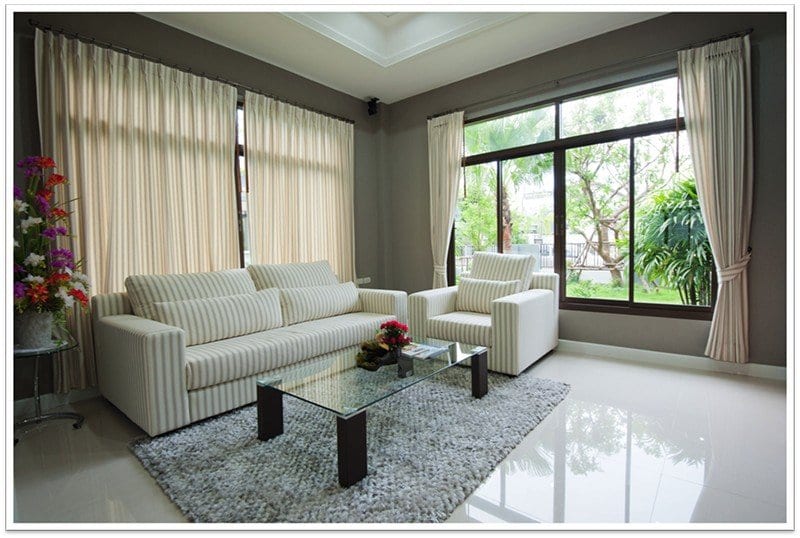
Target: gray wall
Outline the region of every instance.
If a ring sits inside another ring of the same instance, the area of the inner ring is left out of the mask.
[[[753,256],[749,271],[751,358],[753,362],[777,365],[786,365],[786,253],[785,216],[786,162],[785,143],[786,121],[786,20],[784,14],[667,14],[666,15],[505,66],[389,105],[389,130],[385,138],[390,149],[384,164],[384,174],[389,186],[389,199],[403,199],[403,204],[393,204],[385,209],[391,213],[390,227],[404,232],[393,236],[386,270],[389,286],[412,292],[431,287],[432,259],[430,249],[426,116],[462,108],[473,114],[490,109],[487,103],[476,108],[474,104],[542,83],[539,96],[531,95],[532,101],[554,90],[548,81],[581,73],[752,27],[755,149],[755,184],[752,235]],[[560,338],[694,355],[703,355],[710,322],[560,310]],[[498,102],[492,102],[491,110],[497,110]]]

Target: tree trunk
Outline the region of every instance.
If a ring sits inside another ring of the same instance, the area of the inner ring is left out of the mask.
[[[501,204],[502,216],[502,252],[507,253],[511,252],[512,246],[512,227],[513,225],[509,199],[508,198],[506,186],[503,184]]]

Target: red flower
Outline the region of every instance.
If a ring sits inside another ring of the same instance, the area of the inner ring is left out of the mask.
[[[48,283],[57,285],[61,283],[70,281],[70,275],[63,273],[53,273],[47,280]]]
[[[61,208],[53,208],[51,212],[51,213],[54,217],[59,218],[67,217],[69,214],[68,212]]]
[[[37,192],[37,196],[41,197],[45,200],[49,202],[51,199],[53,195],[53,191],[48,189],[41,189]]]
[[[88,306],[88,297],[80,290],[76,289],[72,289],[67,293],[72,296],[80,302],[83,307]]]
[[[45,186],[49,188],[61,184],[66,183],[67,180],[65,176],[58,174],[54,173],[49,176]]]
[[[46,284],[32,284],[26,292],[32,303],[45,303],[48,299],[48,290]]]
[[[43,156],[37,158],[37,164],[41,169],[48,168],[52,168],[56,167],[56,164],[52,158]]]

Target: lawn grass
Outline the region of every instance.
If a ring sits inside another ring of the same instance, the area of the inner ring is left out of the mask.
[[[566,297],[620,300],[628,300],[628,290],[627,286],[614,286],[610,284],[601,284],[586,280],[578,282],[568,282],[566,288]],[[647,303],[674,304],[682,304],[678,290],[664,287],[654,288],[647,290],[639,284],[635,284],[634,289],[634,300],[638,302]]]

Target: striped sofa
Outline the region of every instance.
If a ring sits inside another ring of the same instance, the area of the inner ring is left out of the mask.
[[[92,319],[100,393],[152,437],[255,401],[257,377],[304,361],[312,363],[316,357],[360,343],[374,336],[381,323],[393,319],[407,322],[407,299],[406,292],[357,288],[351,283],[340,283],[326,261],[304,264],[256,265],[241,269],[191,274],[130,276],[126,281],[126,293],[99,295],[92,298]]]
[[[557,274],[533,272],[534,256],[490,253],[475,253],[471,273],[462,277],[459,285],[414,293],[408,296],[411,337],[427,337],[456,341],[489,347],[488,368],[493,371],[516,376],[558,345],[558,301],[559,279]]]

